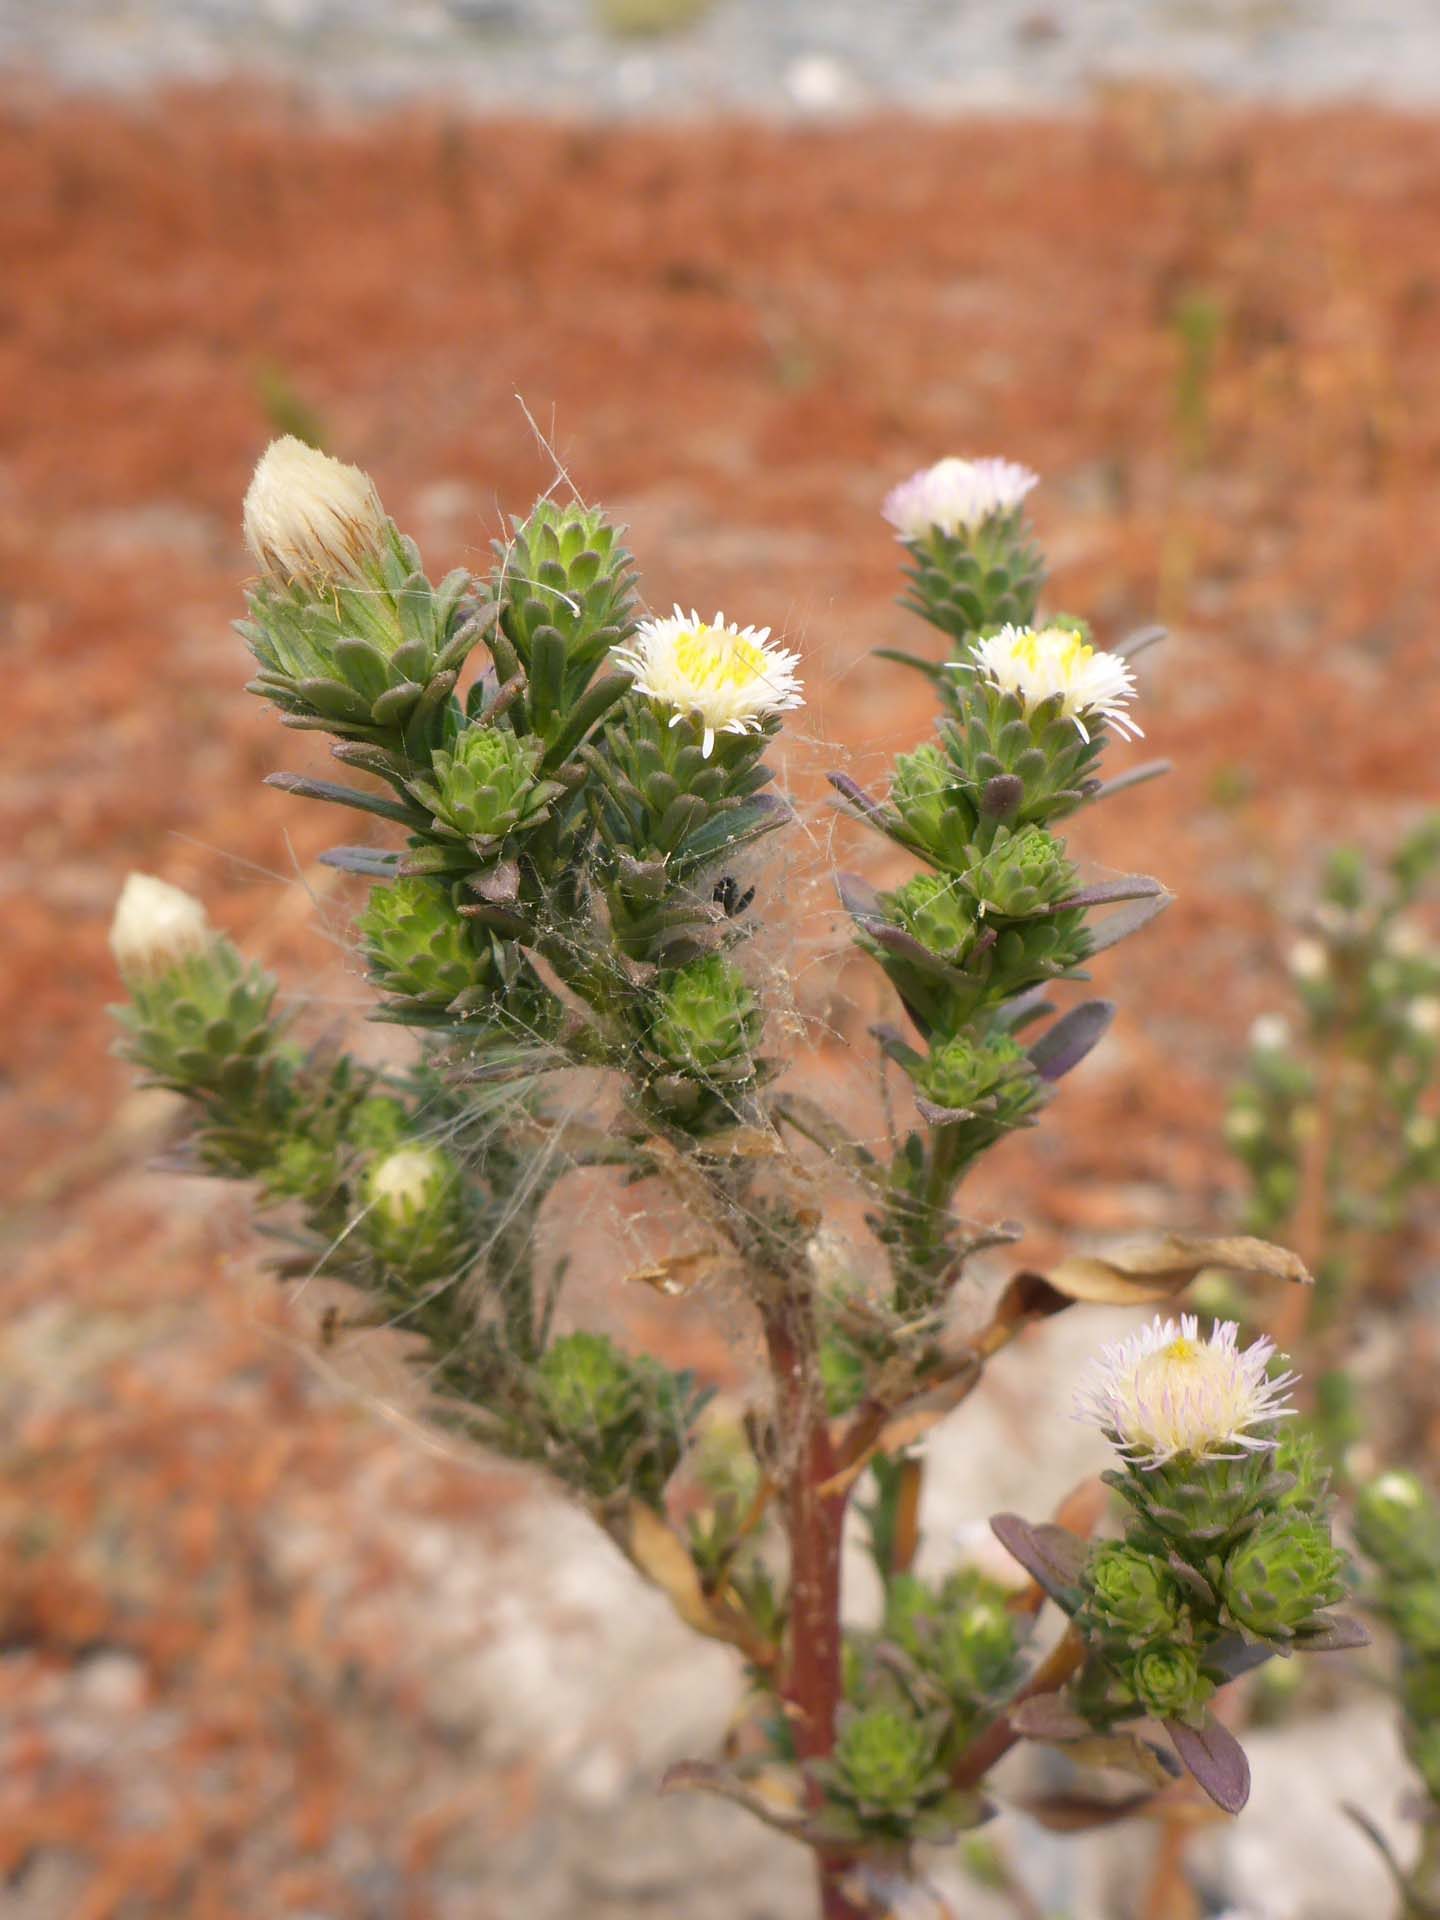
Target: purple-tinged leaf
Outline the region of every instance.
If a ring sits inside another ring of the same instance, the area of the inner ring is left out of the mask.
[[[517,861],[504,858],[472,876],[469,883],[474,892],[491,905],[502,907],[512,906],[519,900],[520,874]]]
[[[1092,932],[1091,953],[1098,953],[1106,950],[1145,926],[1172,903],[1174,896],[1163,889],[1158,895],[1138,900],[1105,918],[1096,925]]]
[[[1095,782],[1088,797],[1095,800],[1107,798],[1167,774],[1172,770],[1172,763],[1167,759],[1157,759],[1133,767],[1109,780]]]
[[[1068,1012],[1042,1035],[1029,1050],[1029,1058],[1037,1073],[1048,1081],[1057,1081],[1079,1064],[1098,1043],[1111,1025],[1116,1012],[1115,1002],[1097,999],[1084,1003]]]
[[[1024,797],[1024,782],[1019,776],[1012,774],[997,774],[986,781],[981,793],[980,812],[988,818],[1004,821],[1014,814]]]
[[[1163,1722],[1180,1759],[1197,1783],[1223,1811],[1237,1815],[1248,1802],[1251,1782],[1249,1764],[1243,1749],[1233,1735],[1215,1718],[1208,1715],[1199,1730],[1177,1720]]]
[[[1091,1551],[1089,1543],[1064,1529],[1050,1523],[1032,1524],[1016,1514],[1004,1513],[991,1517],[991,1530],[1006,1549],[1047,1593],[1063,1605],[1071,1599]]]
[[[1044,910],[1053,914],[1073,909],[1105,905],[1131,900],[1151,899],[1166,892],[1160,882],[1148,876],[1128,875],[1087,887]]]
[[[915,1096],[915,1106],[922,1118],[931,1126],[942,1126],[970,1120],[976,1117],[975,1109],[968,1108],[952,1108],[939,1105],[917,1092]]]
[[[1035,1694],[1009,1710],[1006,1716],[1014,1729],[1025,1738],[1046,1742],[1060,1743],[1084,1739],[1094,1731],[1089,1722],[1066,1703],[1058,1692]]]
[[[887,809],[848,775],[838,772],[832,772],[826,776],[830,784],[855,811],[868,822],[884,829],[888,827],[889,819]]]
[[[836,886],[843,906],[867,931],[871,931],[871,922],[885,924],[876,889],[858,875],[843,873],[837,876]]]
[[[381,879],[389,879],[395,876],[398,856],[395,852],[364,846],[347,845],[327,849],[319,855],[320,863],[340,871]]]
[[[1323,1624],[1316,1628],[1298,1632],[1292,1646],[1296,1653],[1345,1651],[1370,1645],[1371,1637],[1363,1623],[1351,1616],[1340,1615],[1322,1616]]]
[[[1235,1679],[1257,1669],[1274,1656],[1274,1649],[1267,1644],[1247,1641],[1237,1633],[1227,1633],[1215,1641],[1205,1652],[1205,1666],[1223,1672],[1228,1679]]]
[[[1119,641],[1111,651],[1119,657],[1126,659],[1132,659],[1142,652],[1168,637],[1168,630],[1162,625],[1150,625],[1136,630]]]
[[[1206,1608],[1213,1608],[1216,1603],[1216,1597],[1208,1581],[1178,1553],[1171,1549],[1167,1556],[1167,1562],[1173,1574],[1189,1592],[1192,1598],[1199,1599]]]
[[[394,799],[287,771],[268,774],[263,783],[283,792],[349,807],[412,827],[429,825],[428,816],[412,806],[402,804]]]
[[[995,1023],[1013,1034],[1033,1022],[1055,1012],[1055,1005],[1044,997],[1049,989],[1044,983],[1028,989],[1005,1002],[997,1011]]]

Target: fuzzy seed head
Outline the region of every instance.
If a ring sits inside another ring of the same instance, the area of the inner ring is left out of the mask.
[[[805,704],[797,671],[799,655],[770,643],[770,628],[736,627],[719,613],[707,624],[694,610],[687,616],[677,604],[671,617],[642,621],[629,644],[612,650],[615,663],[631,675],[636,691],[674,709],[671,727],[694,715],[703,726],[703,756],[710,757],[717,733],[753,733],[771,716]]]
[[[204,950],[215,937],[202,904],[191,895],[152,876],[136,872],[129,875],[118,900],[108,939],[121,975],[131,981],[161,974],[188,956]]]
[[[1199,1460],[1240,1458],[1247,1453],[1274,1449],[1275,1437],[1256,1430],[1295,1412],[1284,1400],[1298,1376],[1291,1371],[1272,1378],[1267,1369],[1277,1349],[1264,1336],[1242,1350],[1236,1322],[1216,1322],[1207,1341],[1200,1338],[1198,1316],[1184,1314],[1178,1322],[1157,1316],[1151,1324],[1125,1340],[1104,1349],[1081,1384],[1075,1401],[1074,1417],[1103,1430],[1127,1458],[1143,1469],[1153,1469],[1182,1454]]]
[[[896,486],[886,497],[881,512],[905,540],[920,540],[933,531],[952,536],[973,534],[989,520],[1015,512],[1038,482],[1038,476],[1022,465],[1000,458],[967,459],[949,456]]]
[[[977,643],[971,660],[948,663],[961,671],[972,671],[1019,699],[1027,714],[1055,696],[1061,697],[1061,714],[1072,720],[1084,740],[1090,737],[1086,722],[1108,722],[1126,737],[1144,737],[1126,710],[1135,693],[1134,675],[1127,662],[1116,655],[1093,648],[1076,630],[1058,627],[1037,630],[1008,625]]]
[[[372,480],[361,469],[330,457],[291,435],[273,441],[260,459],[245,498],[243,518],[246,543],[262,570],[282,580],[322,581],[363,577],[368,564],[379,554],[389,525]]]

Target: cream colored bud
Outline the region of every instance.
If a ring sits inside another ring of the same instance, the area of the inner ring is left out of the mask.
[[[1433,1038],[1440,1034],[1440,998],[1432,995],[1421,995],[1410,1001],[1406,1016],[1407,1022],[1414,1032],[1425,1038]]]
[[[381,551],[388,522],[372,480],[361,469],[332,458],[291,435],[272,442],[259,461],[244,501],[244,531],[247,544],[261,568],[281,578],[315,581],[362,576]]]
[[[436,1149],[416,1146],[397,1149],[375,1164],[369,1177],[369,1196],[373,1204],[396,1222],[415,1221],[433,1201],[443,1186],[448,1166],[445,1154]]]
[[[117,904],[110,931],[110,945],[122,976],[129,980],[160,974],[190,955],[204,950],[215,938],[202,905],[193,896],[150,875],[135,872],[128,876]]]
[[[1253,1022],[1249,1032],[1249,1043],[1252,1049],[1264,1052],[1281,1051],[1289,1046],[1291,1037],[1289,1025],[1283,1016],[1271,1013],[1260,1016]]]
[[[1288,961],[1291,973],[1300,981],[1315,983],[1325,978],[1329,971],[1329,955],[1324,943],[1314,939],[1304,938],[1295,942],[1290,951]]]

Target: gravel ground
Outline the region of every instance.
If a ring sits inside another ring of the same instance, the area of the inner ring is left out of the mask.
[[[344,104],[380,105],[439,92],[480,111],[680,117],[713,110],[824,117],[899,107],[923,112],[1053,110],[1079,106],[1099,87],[1140,79],[1184,82],[1236,98],[1298,104],[1343,97],[1425,107],[1440,101],[1440,10],[1433,0],[884,0],[540,0],[0,0],[0,62],[73,88],[134,89],[165,81],[210,83],[241,74],[300,84]]]

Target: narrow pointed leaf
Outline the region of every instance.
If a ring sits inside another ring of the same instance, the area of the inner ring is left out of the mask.
[[[1098,1043],[1112,1024],[1116,1011],[1115,1002],[1097,999],[1084,1003],[1068,1012],[1042,1035],[1029,1050],[1029,1058],[1037,1073],[1048,1081],[1057,1081],[1079,1064]]]
[[[281,771],[266,776],[264,784],[283,792],[345,806],[412,827],[422,828],[429,824],[424,814],[393,799],[294,773]]]
[[[1079,1582],[1090,1553],[1089,1543],[1051,1523],[1032,1524],[1016,1514],[1004,1513],[991,1517],[990,1528],[1004,1547],[1050,1596],[1063,1604],[1069,1600]]]

